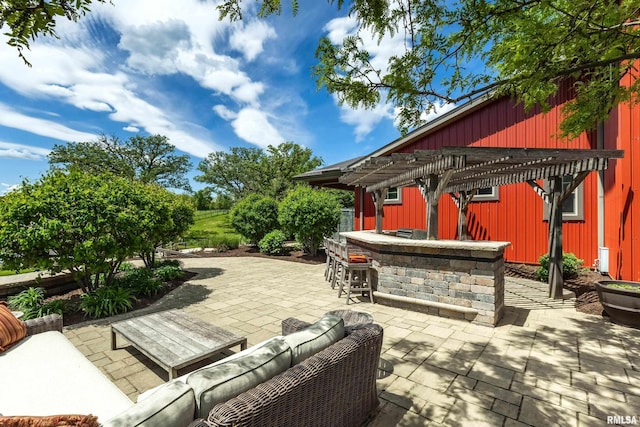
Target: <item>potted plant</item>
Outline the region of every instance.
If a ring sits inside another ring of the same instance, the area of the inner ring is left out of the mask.
[[[596,289],[602,306],[613,322],[640,328],[640,282],[623,281],[615,280],[607,280],[596,283]]]

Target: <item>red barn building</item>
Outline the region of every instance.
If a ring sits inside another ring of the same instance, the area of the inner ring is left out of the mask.
[[[459,107],[375,151],[365,158],[388,156],[393,153],[412,153],[416,150],[431,150],[454,146],[465,147],[539,148],[568,149],[624,149],[624,159],[611,159],[607,171],[591,173],[563,205],[563,250],[582,258],[587,267],[597,263],[614,278],[640,281],[640,247],[634,247],[640,237],[640,220],[633,217],[640,214],[640,199],[633,194],[640,184],[640,106],[618,105],[613,111],[608,121],[598,129],[571,140],[559,137],[562,107],[571,97],[571,88],[567,85],[560,88],[549,112],[543,113],[539,110],[528,111],[508,97],[477,99]],[[511,241],[504,254],[508,262],[537,263],[540,256],[548,252],[548,222],[543,201],[526,182],[481,190],[470,203],[467,218],[470,237],[475,240]],[[417,187],[391,188],[384,205],[383,230],[406,228],[426,229],[426,202]],[[438,234],[440,239],[457,239],[458,210],[451,198],[443,195],[438,206],[439,225]],[[356,188],[355,230],[370,230],[375,228],[375,208],[372,197],[361,188]],[[358,159],[349,166],[353,168],[366,160]]]

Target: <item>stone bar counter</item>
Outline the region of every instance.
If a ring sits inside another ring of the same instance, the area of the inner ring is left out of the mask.
[[[341,232],[348,244],[350,252],[364,253],[372,257],[373,273],[374,299],[377,303],[410,309],[448,318],[464,319],[472,323],[495,326],[503,315],[504,307],[504,249],[511,243],[490,241],[424,240],[415,240],[397,237],[392,233],[377,234],[372,231]]]

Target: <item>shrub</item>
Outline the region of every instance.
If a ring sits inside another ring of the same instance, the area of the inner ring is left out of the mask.
[[[80,306],[87,316],[94,318],[110,316],[127,312],[133,307],[133,303],[136,299],[131,289],[120,286],[109,285],[97,288],[95,291],[81,295],[81,301]]]
[[[156,261],[154,265],[154,268],[160,268],[166,266],[180,267],[180,261],[176,259],[167,259],[160,261]]]
[[[153,270],[153,273],[156,279],[160,281],[165,282],[177,279],[183,275],[183,271],[178,267],[171,265],[164,265]]]
[[[341,213],[339,204],[335,198],[326,192],[314,190],[308,187],[300,187],[289,193],[280,206],[279,220],[285,232],[294,235],[296,239],[311,255],[315,256],[323,238],[329,236],[336,230],[340,220]]]
[[[285,234],[279,230],[274,230],[269,233],[262,239],[260,241],[258,245],[261,252],[270,255],[277,255],[283,252],[284,245],[286,238]]]
[[[580,273],[584,261],[578,258],[572,253],[563,253],[563,278],[568,279],[577,277]],[[540,281],[547,282],[549,275],[550,258],[548,254],[544,254],[539,259],[540,266],[536,271],[536,276]]]
[[[57,300],[46,303],[44,301],[45,292],[43,288],[34,288],[32,287],[24,290],[17,294],[8,298],[8,306],[13,310],[24,312],[22,319],[25,320],[40,317],[51,314],[63,314],[65,307],[63,300]]]
[[[261,196],[253,193],[236,204],[230,213],[231,223],[235,230],[254,244],[258,243],[268,232],[278,228],[278,204],[273,198]]]
[[[148,268],[140,267],[125,272],[124,275],[114,280],[113,285],[117,287],[128,289],[136,296],[151,296],[156,294],[164,286],[163,283],[154,276],[154,271]]]

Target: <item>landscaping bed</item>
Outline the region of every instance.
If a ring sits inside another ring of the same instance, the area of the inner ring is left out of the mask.
[[[599,300],[595,287],[595,283],[602,280],[606,280],[608,276],[589,270],[584,270],[578,277],[564,280],[564,288],[576,294],[576,310],[585,314],[603,315],[603,308]],[[520,277],[533,280],[537,280],[535,272],[539,266],[533,265],[509,263],[505,263],[505,275],[513,277]]]

